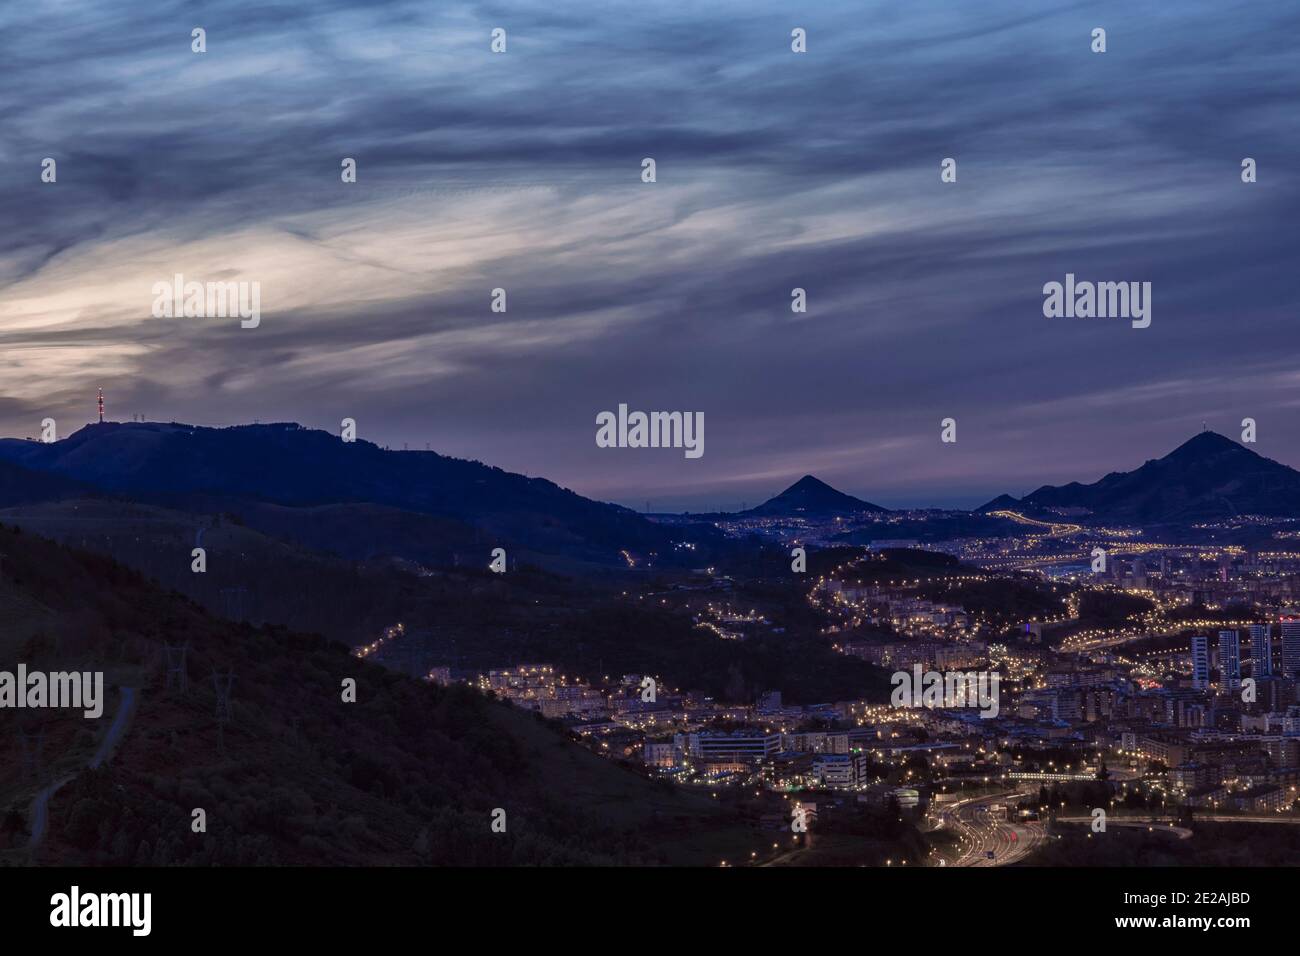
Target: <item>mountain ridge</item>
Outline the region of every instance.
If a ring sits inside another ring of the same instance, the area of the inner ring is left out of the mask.
[[[472,525],[482,535],[485,547],[505,545],[615,566],[623,564],[622,551],[670,553],[681,532],[651,522],[626,507],[586,498],[545,479],[512,473],[493,466],[427,451],[393,451],[361,439],[348,443],[329,433],[291,423],[242,425],[220,428],[172,423],[93,423],[54,443],[8,439],[0,440],[0,462],[115,494],[197,510],[211,510],[214,501],[231,514],[254,510],[246,502],[301,508],[368,503]]]
[[[1058,486],[1044,485],[1019,499],[1004,494],[977,509],[981,513],[1015,507],[1033,511],[1066,511],[1102,519],[1155,524],[1212,520],[1250,514],[1272,517],[1300,517],[1300,472],[1259,454],[1218,433],[1203,430],[1161,458],[1150,459],[1131,471],[1114,471],[1087,485],[1077,481]]]

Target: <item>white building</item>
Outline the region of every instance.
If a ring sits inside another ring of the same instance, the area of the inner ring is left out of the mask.
[[[818,784],[832,788],[853,788],[867,785],[867,766],[866,755],[862,753],[844,754],[823,754],[816,755],[813,761],[812,774]]]

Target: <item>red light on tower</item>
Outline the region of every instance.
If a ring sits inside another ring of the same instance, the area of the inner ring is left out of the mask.
[[[98,397],[97,401],[98,407],[98,419],[101,424],[104,420],[104,400],[102,387],[98,389]]]

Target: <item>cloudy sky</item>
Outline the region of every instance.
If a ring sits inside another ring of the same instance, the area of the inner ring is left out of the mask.
[[[219,2],[48,1],[0,5],[0,434],[33,435],[48,414],[65,435],[93,417],[95,387],[105,387],[110,417],[211,423],[288,420],[333,430],[349,416],[368,440],[468,457],[550,479],[596,498],[671,509],[754,504],[808,472],[881,505],[975,505],[992,496],[1132,468],[1209,426],[1236,437],[1247,415],[1259,421],[1259,452],[1300,467],[1300,179],[1299,7],[1289,2],[988,2],[656,3]],[[595,415],[617,407],[704,412],[706,453],[595,447]],[[1044,318],[1042,286],[1070,272],[1083,279],[1153,283],[1152,322]],[[153,318],[151,286],[178,273],[196,281],[259,281],[263,319],[255,330],[223,318]],[[808,313],[791,313],[791,288],[807,289]],[[342,158],[358,160],[358,183],[340,182]],[[940,443],[942,418],[957,419],[958,442]],[[790,51],[792,28],[807,29],[807,54]],[[508,313],[489,310],[494,287],[507,289]],[[1241,182],[1242,158],[1258,161],[1258,183]],[[944,157],[957,159],[957,183],[939,181]],[[57,183],[40,182],[43,158],[57,160]],[[192,28],[207,30],[207,53],[191,52]],[[641,182],[642,158],[657,160],[657,183]],[[1094,27],[1107,30],[1107,53],[1090,52]],[[507,52],[490,52],[495,27],[506,29]]]

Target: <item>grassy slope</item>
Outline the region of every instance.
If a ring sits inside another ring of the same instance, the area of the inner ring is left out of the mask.
[[[0,606],[9,613],[0,643],[0,668],[104,669],[111,691],[103,720],[93,723],[66,711],[43,711],[47,776],[82,766],[107,726],[121,686],[139,687],[139,709],[125,740],[107,769],[81,772],[50,802],[51,831],[35,862],[167,864],[315,864],[711,862],[752,842],[748,828],[700,794],[675,792],[588,753],[531,716],[463,689],[442,689],[412,681],[351,657],[342,646],[282,629],[258,629],[221,622],[177,594],[162,592],[113,561],[0,528]],[[0,861],[24,864],[27,809],[38,783],[12,772],[0,782]],[[161,640],[190,642],[188,694],[165,691],[160,649]],[[234,668],[234,718],[219,739],[211,672]],[[19,767],[15,724],[34,712],[0,711],[0,766]],[[492,834],[488,820],[494,807],[507,810],[507,834]],[[207,812],[208,833],[191,833],[191,811],[198,806]],[[341,702],[342,679],[357,680],[357,703]]]

